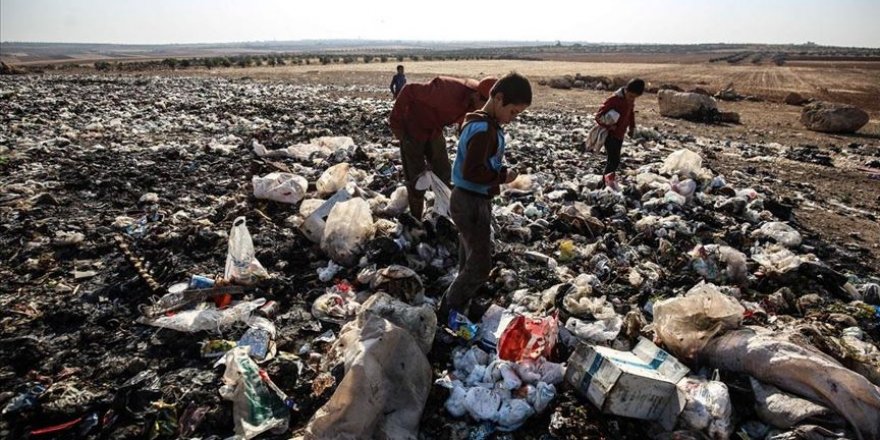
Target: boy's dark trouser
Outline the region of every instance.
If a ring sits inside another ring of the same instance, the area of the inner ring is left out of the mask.
[[[415,184],[419,176],[426,170],[429,164],[432,172],[449,185],[451,177],[451,167],[446,148],[445,138],[441,135],[424,142],[418,142],[406,135],[400,142],[401,158],[405,174],[408,199],[411,214],[418,219],[422,218],[424,207],[424,191],[415,190]]]
[[[607,158],[604,174],[607,174],[615,172],[619,166],[621,156],[622,140],[610,135],[608,135],[604,144],[606,152]]]
[[[441,305],[439,318],[444,322],[448,317],[448,312],[452,309],[462,312],[467,303],[488,279],[492,266],[491,243],[491,199],[484,197],[456,188],[451,192],[450,205],[450,214],[459,231],[459,273],[444,295]]]

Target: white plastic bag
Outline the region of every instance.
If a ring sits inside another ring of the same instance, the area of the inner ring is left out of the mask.
[[[680,149],[670,154],[665,160],[660,170],[661,173],[686,177],[690,175],[698,173],[702,167],[702,159],[698,154],[687,149]]]
[[[266,431],[276,429],[283,431],[287,429],[289,418],[289,410],[283,403],[276,394],[271,391],[261,379],[259,373],[259,368],[248,355],[248,347],[236,347],[229,351],[225,357],[226,370],[223,376],[224,385],[219,390],[220,396],[233,402],[233,414],[236,437],[250,439]]]
[[[350,165],[347,163],[341,163],[330,167],[320,176],[320,177],[316,183],[316,188],[319,195],[326,196],[334,193],[346,186]]]
[[[710,340],[720,332],[740,327],[745,309],[737,300],[720,292],[715,285],[700,282],[683,297],[670,298],[656,303],[653,308],[655,332],[674,355],[681,359],[693,360]]]
[[[786,247],[791,248],[797,247],[801,244],[802,240],[800,233],[790,226],[782,222],[769,222],[762,225],[760,229],[756,230],[751,234],[754,236],[768,237],[773,239],[778,243]]]
[[[462,417],[467,413],[467,409],[465,405],[465,400],[467,393],[466,389],[462,387],[460,383],[456,383],[453,387],[450,395],[444,405],[449,414],[455,417]]]
[[[391,194],[390,199],[384,210],[385,214],[393,216],[396,216],[405,212],[408,206],[408,194],[405,186],[400,186]]]
[[[685,377],[677,383],[677,387],[686,395],[686,405],[679,417],[689,428],[705,432],[709,438],[716,440],[728,440],[733,433],[734,427],[731,419],[732,409],[728,388],[723,382],[696,378]]]
[[[474,420],[481,421],[487,420],[492,421],[498,417],[498,412],[501,405],[501,398],[496,391],[481,387],[472,387],[467,392],[465,399],[465,406],[468,412]]]
[[[531,416],[535,414],[535,410],[523,399],[511,399],[501,405],[497,413],[498,430],[505,432],[513,431],[517,429]]]
[[[374,236],[374,223],[368,203],[361,198],[354,198],[349,200],[335,204],[331,210],[325,225],[321,242],[321,249],[335,261],[346,266],[351,266],[355,265],[364,245]]]
[[[577,318],[571,317],[566,321],[565,328],[575,336],[584,341],[591,343],[604,343],[615,339],[619,333],[624,322],[620,316],[614,316],[607,319],[598,320],[594,322],[586,322]]]
[[[603,127],[602,125],[596,124],[589,132],[587,136],[587,150],[598,154],[602,149],[607,138],[608,132],[607,128]],[[610,110],[600,117],[602,123],[606,125],[616,124],[619,119],[619,113],[614,110]]]
[[[308,182],[305,178],[289,173],[279,173],[275,172],[262,177],[257,176],[253,176],[252,181],[254,192],[254,196],[259,199],[266,199],[286,203],[294,204],[302,200],[308,188]]]
[[[227,259],[225,267],[224,278],[235,283],[246,284],[253,284],[256,280],[268,277],[268,272],[256,258],[251,236],[246,226],[246,220],[244,216],[235,218],[229,235]]]
[[[449,201],[451,192],[448,186],[435,174],[431,170],[423,172],[416,181],[415,188],[420,191],[424,191],[430,189],[434,194],[434,202],[432,210],[435,214],[440,216],[449,217]]]

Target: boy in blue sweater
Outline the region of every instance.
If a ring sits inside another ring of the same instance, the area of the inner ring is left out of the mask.
[[[489,99],[481,110],[466,115],[461,131],[452,172],[453,189],[450,200],[450,214],[459,231],[459,273],[444,295],[438,313],[439,322],[447,323],[451,309],[462,313],[476,292],[487,280],[492,267],[491,242],[491,199],[499,193],[499,184],[512,182],[517,176],[516,172],[503,165],[505,146],[504,133],[501,126],[510,122],[531,104],[532,92],[528,79],[518,73],[511,73],[498,80],[491,90]]]

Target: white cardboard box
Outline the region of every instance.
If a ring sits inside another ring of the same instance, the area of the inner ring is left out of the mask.
[[[582,344],[569,359],[566,374],[566,382],[592,403],[606,413],[646,420],[658,421],[665,429],[672,429],[678,416],[684,407],[686,399],[676,387],[676,383],[688,374],[689,369],[672,356],[645,338],[641,338],[635,348],[629,352],[615,350],[607,347]]]

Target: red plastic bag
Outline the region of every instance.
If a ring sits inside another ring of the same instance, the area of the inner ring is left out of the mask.
[[[558,317],[554,314],[544,318],[530,318],[518,314],[503,331],[498,344],[498,354],[500,359],[512,361],[518,361],[524,358],[537,358],[541,356],[549,357],[551,351],[556,342],[558,333]]]

